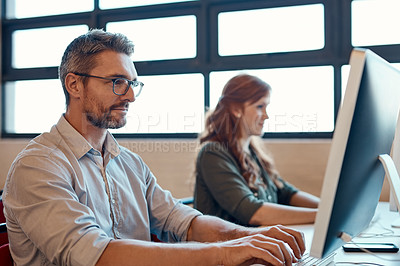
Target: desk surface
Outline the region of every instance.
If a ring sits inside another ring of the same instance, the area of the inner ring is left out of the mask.
[[[393,243],[400,247],[400,228],[395,228],[391,227],[391,222],[400,219],[399,212],[389,212],[389,202],[380,202],[377,208],[373,221],[368,229],[362,233],[372,234],[375,237],[357,237],[352,240],[355,242],[388,242]],[[376,265],[386,265],[384,266],[400,265],[400,252],[396,253],[373,253],[380,257],[376,257],[373,255],[362,252],[358,253],[352,252],[353,253],[344,252],[342,248],[339,248],[336,253],[335,259],[334,260],[337,265],[353,265],[358,262],[359,266],[361,262],[368,262],[369,264],[364,265],[371,265],[371,263],[376,263]],[[313,225],[297,225],[292,227],[304,232],[307,250],[310,251],[314,229]],[[381,234],[387,234],[387,236],[375,236]],[[393,230],[392,234],[389,230]]]

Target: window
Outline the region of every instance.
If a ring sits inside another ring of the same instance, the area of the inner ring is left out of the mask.
[[[179,74],[175,75],[144,76],[139,79],[146,84],[141,94],[131,106],[127,118],[127,125],[120,129],[113,131],[116,133],[151,133],[155,134],[162,133],[187,133],[200,132],[204,121],[204,79],[202,74]]]
[[[126,127],[112,131],[119,137],[194,138],[203,130],[206,110],[215,106],[225,82],[237,73],[245,72],[259,76],[272,86],[272,96],[269,111],[270,118],[264,127],[265,137],[285,138],[290,137],[320,138],[331,137],[348,75],[348,61],[351,50],[354,46],[369,48],[392,63],[400,63],[400,40],[397,31],[400,21],[395,11],[399,9],[398,0],[346,0],[342,1],[304,0],[292,1],[226,0],[145,0],[141,1],[119,0],[56,1],[50,0],[2,0],[5,15],[2,23],[2,133],[2,137],[20,137],[33,136],[50,129],[64,111],[65,101],[61,85],[57,78],[58,66],[65,48],[72,39],[93,27],[126,34],[135,44],[134,62],[140,78],[145,84],[142,94],[131,106]]]
[[[12,37],[12,43],[14,44],[12,58],[12,68],[29,68],[38,67],[57,66],[60,64],[62,56],[66,47],[75,37],[88,31],[88,27],[85,25],[78,25],[76,26],[50,27],[46,28],[18,30],[13,32]]]
[[[271,102],[268,108],[269,119],[265,122],[264,132],[279,132],[283,133],[292,132],[326,132],[333,131],[334,124],[333,91],[333,68],[330,66],[287,68],[220,72],[211,72],[210,104],[211,108],[215,107],[225,82],[231,77],[242,72],[257,76],[264,80],[272,87]]]
[[[174,3],[179,2],[196,1],[194,0],[134,0],[136,1],[128,0],[100,0],[100,8],[105,9],[109,9],[125,7],[138,6],[154,5],[159,4]]]
[[[281,52],[311,50],[322,49],[324,46],[324,8],[321,3],[316,5],[310,5],[262,9],[230,12],[221,12],[218,17],[219,47],[219,55],[232,55]]]
[[[358,0],[352,2],[352,46],[369,46],[393,44],[400,44],[400,35],[396,34],[400,26],[400,18],[397,13],[400,9],[400,1],[396,0]]]
[[[113,22],[107,23],[106,28],[107,31],[123,33],[135,43],[135,52],[132,59],[136,62],[140,61],[157,60],[188,58],[194,58],[196,55],[196,16],[180,16],[178,17],[174,17],[138,20],[119,22]]]
[[[7,132],[22,133],[43,132],[48,131],[53,124],[58,121],[59,117],[65,110],[65,98],[62,89],[56,89],[60,87],[60,81],[57,79],[51,79],[47,80],[36,80],[9,82],[5,84],[5,88],[4,92],[5,98],[5,108],[7,116],[5,128]]]
[[[52,15],[75,13],[79,12],[92,11],[94,7],[94,2],[92,1],[71,0],[65,1],[43,0],[2,0],[6,2],[6,19],[19,19]]]

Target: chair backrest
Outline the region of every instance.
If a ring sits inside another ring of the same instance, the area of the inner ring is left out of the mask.
[[[3,211],[3,204],[1,196],[1,190],[0,195],[0,265],[9,266],[13,266],[13,260],[10,252],[9,245],[8,236],[7,232],[6,221]]]
[[[8,239],[8,237],[6,240],[2,241],[3,238],[2,238],[5,234],[7,237],[7,230],[6,223],[0,223],[0,245],[2,245],[9,242]]]
[[[3,204],[2,199],[0,194],[0,246],[9,242],[8,240],[8,236],[6,228],[6,223],[5,225],[6,220],[3,211]]]
[[[2,194],[2,189],[0,192],[0,223],[2,223],[6,222],[6,221],[3,210]]]
[[[0,237],[2,241],[5,241],[5,243],[1,243],[0,246],[0,265],[8,266],[12,266],[13,264],[13,262],[11,254],[9,249],[9,245],[8,241],[7,232],[6,223],[1,223],[0,226]]]
[[[0,261],[1,265],[6,266],[13,266],[13,260],[11,256],[11,254],[9,249],[9,245],[8,243],[1,246],[0,247]]]

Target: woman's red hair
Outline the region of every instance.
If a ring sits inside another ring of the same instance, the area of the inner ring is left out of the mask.
[[[233,155],[238,163],[243,176],[252,190],[257,190],[257,185],[259,182],[260,170],[258,166],[244,150],[238,141],[243,137],[242,134],[240,117],[238,117],[234,114],[234,110],[244,110],[245,104],[251,104],[270,94],[271,88],[268,84],[257,77],[246,74],[240,74],[230,79],[224,87],[222,94],[216,107],[213,111],[208,114],[206,121],[205,130],[200,137],[200,144],[209,141],[215,141],[220,143],[226,147]],[[277,172],[271,159],[263,150],[260,146],[255,143],[253,139],[250,144],[252,149],[255,151],[263,167],[274,181],[277,175]]]

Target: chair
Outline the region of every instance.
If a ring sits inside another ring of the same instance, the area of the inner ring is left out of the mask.
[[[8,238],[7,240],[7,243],[0,245],[0,264],[4,266],[11,266],[13,265],[13,261],[9,248]],[[7,230],[6,225],[5,223],[1,223],[0,226],[0,234],[1,236],[6,235],[7,238]]]
[[[193,197],[188,197],[180,199],[180,202],[183,204],[193,207],[194,199]]]
[[[4,227],[2,228],[0,228],[0,246],[4,244],[8,243],[8,237],[6,228],[5,224],[6,220],[3,211],[2,193],[2,191],[0,191],[0,224],[3,224],[4,222]]]
[[[0,265],[7,266],[13,266],[13,260],[10,251],[9,247],[7,229],[6,224],[6,220],[3,211],[3,204],[1,196],[2,192],[1,190],[0,193]]]

